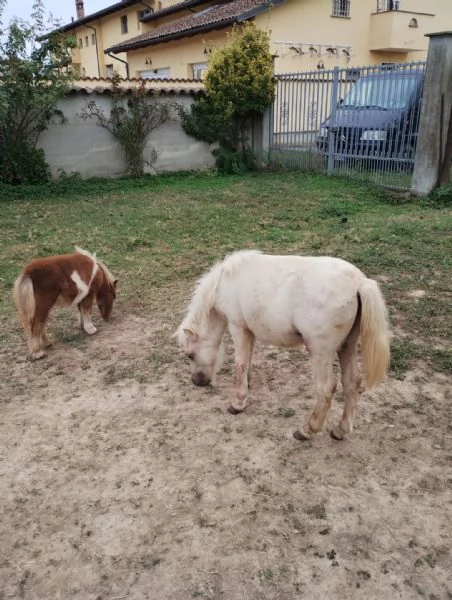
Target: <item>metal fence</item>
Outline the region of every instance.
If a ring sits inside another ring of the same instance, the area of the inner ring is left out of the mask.
[[[359,67],[281,74],[276,77],[276,97],[272,108],[269,146],[271,164],[282,167],[326,172],[374,182],[391,187],[406,189],[410,187],[416,146],[425,66],[424,62]]]

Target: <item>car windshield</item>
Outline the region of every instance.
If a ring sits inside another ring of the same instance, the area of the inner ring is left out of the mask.
[[[344,107],[352,107],[363,108],[368,107],[384,109],[399,109],[405,107],[419,80],[414,77],[399,77],[389,76],[387,77],[369,77],[358,80],[352,89],[348,93],[341,104]]]

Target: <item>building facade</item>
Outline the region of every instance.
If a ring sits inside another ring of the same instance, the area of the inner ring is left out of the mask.
[[[124,0],[86,17],[83,8],[83,0],[76,0],[77,19],[55,31],[73,36],[77,44],[72,53],[72,61],[81,77],[107,78],[116,73],[125,78],[168,79],[201,79],[208,65],[209,56],[213,49],[226,43],[232,26],[253,19],[258,27],[270,31],[272,52],[275,58],[275,72],[279,73],[347,66],[425,60],[428,44],[427,33],[452,29],[452,0],[336,0],[142,0]]]

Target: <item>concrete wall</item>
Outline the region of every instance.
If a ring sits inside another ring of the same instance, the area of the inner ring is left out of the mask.
[[[68,173],[78,172],[82,177],[112,177],[124,175],[127,170],[123,150],[112,134],[96,124],[94,119],[84,121],[79,116],[82,106],[88,101],[94,100],[108,115],[111,107],[111,97],[104,94],[78,92],[61,100],[59,106],[67,121],[63,123],[56,119],[40,137],[39,145],[44,151],[53,176],[57,177],[62,170]],[[155,168],[156,172],[165,171],[196,170],[214,167],[214,160],[208,144],[196,140],[186,135],[182,129],[178,117],[174,114],[172,119],[152,132],[147,145],[157,148],[159,155]],[[193,100],[190,96],[168,96],[171,100],[188,106]]]

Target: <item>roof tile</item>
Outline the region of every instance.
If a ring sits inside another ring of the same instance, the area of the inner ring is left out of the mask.
[[[222,24],[225,26],[240,19],[250,10],[281,3],[281,0],[233,0],[228,3],[215,5],[202,9],[197,12],[167,24],[115,45],[104,52],[120,53],[133,48],[144,47],[172,39],[176,37],[182,37],[183,34],[190,35],[195,35],[200,30],[205,30],[207,26],[214,29],[216,25]],[[181,11],[185,6],[189,6],[193,0],[187,0],[179,4]]]

